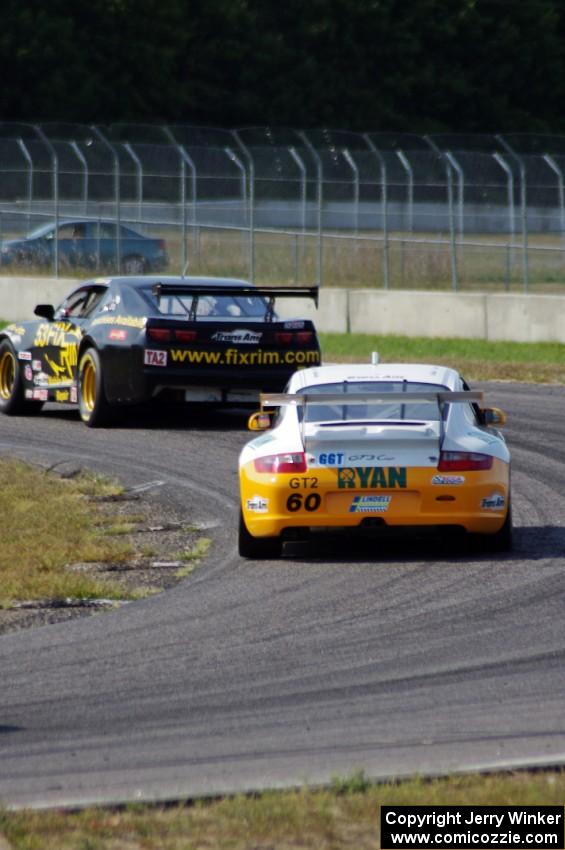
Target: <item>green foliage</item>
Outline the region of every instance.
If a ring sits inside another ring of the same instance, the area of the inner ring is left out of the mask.
[[[255,3],[249,0],[100,0],[72,5],[54,0],[47,5],[36,0],[4,0],[0,42],[0,70],[3,82],[3,119],[24,121],[63,120],[105,123],[125,121],[209,124],[223,126],[261,125],[340,126],[360,130],[403,130],[421,133],[444,129],[463,131],[564,131],[565,117],[561,108],[565,84],[565,5],[551,0],[525,0],[515,3],[480,0],[322,0]]]

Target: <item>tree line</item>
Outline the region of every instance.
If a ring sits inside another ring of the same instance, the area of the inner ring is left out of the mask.
[[[4,0],[0,36],[1,120],[35,122],[60,120],[86,123],[151,122],[199,124],[230,127],[262,125],[305,127],[325,126],[362,130],[415,132],[565,132],[564,96],[565,80],[565,2],[561,0],[284,0],[98,0],[72,4],[59,0]]]

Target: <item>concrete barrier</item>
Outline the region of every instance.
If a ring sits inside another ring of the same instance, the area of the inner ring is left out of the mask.
[[[79,281],[74,279],[60,278],[2,277],[0,281],[0,318],[5,320],[18,321],[33,318],[33,311],[35,306],[40,303],[59,304]]]
[[[318,311],[310,300],[300,299],[279,300],[277,307],[281,316],[313,318],[319,330],[327,332],[436,337],[452,337],[526,342],[565,342],[565,297],[552,295],[478,294],[443,292],[397,291],[325,288],[321,290]],[[59,303],[78,281],[70,279],[0,277],[0,318],[12,321],[32,318],[36,303]]]

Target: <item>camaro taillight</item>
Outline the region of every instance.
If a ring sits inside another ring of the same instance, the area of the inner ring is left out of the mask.
[[[312,343],[314,338],[313,332],[311,331],[296,332],[296,333],[284,331],[275,332],[275,340],[278,345],[286,347],[296,344],[298,346],[303,346]]]
[[[254,463],[256,472],[269,473],[296,473],[305,472],[307,468],[305,453],[285,453],[281,454],[271,455],[255,459]]]
[[[150,339],[156,342],[166,342],[171,341],[172,337],[172,333],[170,329],[166,328],[150,327],[147,330],[147,334]]]
[[[167,328],[149,327],[147,331],[148,338],[154,341],[163,343],[172,341],[174,339],[182,343],[194,342],[197,338],[197,331],[193,330],[179,330]]]
[[[197,338],[197,331],[175,330],[174,334],[176,339],[180,342],[186,343],[195,341]]]
[[[472,452],[442,451],[440,455],[438,470],[443,472],[450,471],[462,471],[487,470],[492,468],[493,457],[485,454]]]

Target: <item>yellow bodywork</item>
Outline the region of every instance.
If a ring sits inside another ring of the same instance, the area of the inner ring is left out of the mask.
[[[255,470],[253,459],[243,466],[240,473],[241,501],[244,520],[251,535],[255,537],[279,536],[286,528],[341,527],[357,527],[368,517],[379,518],[388,526],[459,526],[472,533],[493,534],[501,529],[507,514],[509,502],[509,464],[495,458],[490,470],[442,472],[430,467],[396,468],[315,468],[299,474],[260,473]]]

